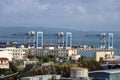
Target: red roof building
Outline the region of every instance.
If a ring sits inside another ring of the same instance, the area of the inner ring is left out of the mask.
[[[0,58],[0,68],[3,69],[9,69],[9,63],[8,58]]]

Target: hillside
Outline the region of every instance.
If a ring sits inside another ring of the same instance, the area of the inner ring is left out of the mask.
[[[70,68],[77,67],[88,68],[89,71],[99,70],[103,69],[102,68],[98,62],[92,61],[84,61],[86,62],[82,62],[70,64],[68,65],[69,64],[59,65],[52,66],[54,65],[48,66],[40,66],[39,68],[35,69],[32,71],[28,72],[28,73],[21,76],[21,77],[26,76],[40,75],[49,74],[59,74],[63,76],[64,77],[70,77]]]

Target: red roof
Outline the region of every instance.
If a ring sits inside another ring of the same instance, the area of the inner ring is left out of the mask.
[[[7,58],[0,58],[0,61],[7,60],[9,59]]]

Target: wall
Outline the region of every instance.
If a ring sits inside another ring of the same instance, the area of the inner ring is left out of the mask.
[[[31,49],[30,52],[31,53],[36,56],[41,56],[52,55],[64,57],[69,57],[70,55],[77,54],[77,50],[75,49],[52,49],[54,50],[48,49]]]
[[[98,79],[103,79],[108,80],[109,78],[109,74],[108,73],[100,72],[96,72],[94,73],[89,73],[89,77],[91,78]]]
[[[107,52],[105,51],[101,52],[95,52],[93,55],[94,60],[99,62],[101,57],[102,59],[103,57],[103,61],[105,59],[109,59],[113,57],[114,56],[114,52],[112,51],[113,52],[109,51]]]
[[[10,61],[12,61],[13,56],[12,53],[14,52],[10,51],[0,51],[0,57],[2,57],[6,58]]]
[[[11,51],[12,53],[13,58],[17,60],[21,60],[25,58],[23,57],[25,57],[27,52],[28,52],[28,49],[24,48],[20,48],[10,47],[6,47],[8,48],[3,48],[3,50],[7,51]]]
[[[88,77],[88,69],[84,68],[78,68],[80,67],[76,68],[71,68],[70,71],[70,76],[73,77]]]
[[[0,68],[3,69],[9,69],[9,64],[8,60],[3,60],[1,61],[0,59]]]

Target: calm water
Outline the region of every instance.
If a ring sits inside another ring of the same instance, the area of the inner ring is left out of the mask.
[[[93,47],[99,47],[100,45],[100,39],[80,39],[79,41],[77,40],[74,41],[73,39],[73,44],[77,44],[78,43],[82,45],[86,45],[85,44],[89,45],[93,45]],[[120,39],[115,39],[113,40],[113,44],[115,51],[115,55],[120,55]],[[86,52],[87,52],[87,51],[86,50]]]
[[[73,39],[73,44],[76,45],[92,45],[94,47],[99,47],[100,45],[100,39],[96,38],[97,39],[93,38],[95,39],[89,38],[82,38],[78,39]],[[26,38],[19,39],[13,38],[2,38],[1,37],[0,42],[6,42],[15,41],[21,43],[27,43],[28,41],[28,39]],[[114,39],[114,43],[115,53],[116,55],[120,55],[120,39]],[[56,44],[57,43],[57,39],[51,38],[53,39],[44,39],[44,44]]]

